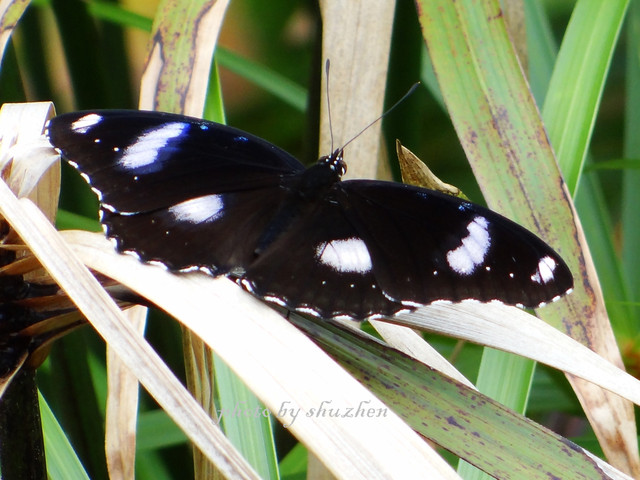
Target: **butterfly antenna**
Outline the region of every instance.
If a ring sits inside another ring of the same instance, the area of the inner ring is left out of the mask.
[[[367,125],[359,132],[343,145],[342,148],[343,149],[353,141],[365,132],[366,130],[379,121],[391,112],[416,90],[415,89],[419,86],[420,82],[415,82],[410,88],[396,103],[378,117],[371,122]],[[333,138],[332,140],[332,151],[333,149]],[[328,69],[328,63],[327,66]]]
[[[330,104],[329,87],[329,81],[330,61],[331,60],[327,59],[325,65],[326,85],[327,107],[328,113],[329,133],[330,131],[331,150],[329,151],[333,152],[334,148],[334,138],[332,129],[331,108]]]

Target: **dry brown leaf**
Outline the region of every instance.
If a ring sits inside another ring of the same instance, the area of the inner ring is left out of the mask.
[[[192,2],[183,2],[179,0],[166,0],[161,7],[168,14],[157,13],[155,17],[161,19],[161,23],[154,25],[151,43],[142,79],[139,105],[140,109],[165,111],[201,117],[203,112],[213,54],[221,25],[229,0],[219,0],[199,3],[200,9]],[[187,43],[191,43],[190,55],[185,59],[184,47]]]
[[[66,291],[86,317],[161,405],[199,448],[227,475],[242,478],[259,478],[180,383],[153,350],[123,317],[121,312],[87,269],[81,264],[42,213],[27,199],[17,200],[4,182],[0,182],[0,212],[18,233],[59,285]]]
[[[142,264],[132,257],[116,254],[111,245],[102,235],[83,232],[73,232],[65,234],[82,260],[93,268],[124,283],[156,303],[187,326],[210,346],[243,380],[275,415],[282,422],[340,478],[382,478],[387,475],[405,478],[404,474],[420,476],[430,471],[431,478],[454,478],[450,469],[409,427],[390,411],[375,422],[358,418],[342,419],[307,415],[294,417],[291,413],[282,411],[283,405],[307,413],[329,398],[336,406],[353,407],[365,399],[372,408],[386,408],[373,395],[350,376],[305,336],[273,310],[225,278],[214,279],[198,273],[174,275],[159,268]]]
[[[412,313],[399,315],[395,320],[400,324],[453,336],[527,357],[589,381],[635,403],[640,404],[640,382],[636,379],[583,345],[534,316],[518,308],[499,304],[482,304],[471,300],[456,304],[438,303],[426,306]]]
[[[323,59],[329,59],[332,64],[329,75],[332,127],[335,138],[333,148],[340,146],[350,139],[382,113],[386,81],[392,24],[394,15],[395,1],[369,2],[365,0],[322,0],[320,4],[323,23]],[[379,121],[362,134],[358,141],[350,144],[345,154],[348,165],[347,176],[351,178],[372,178],[376,175],[379,152],[381,126]],[[326,78],[323,74],[321,107],[320,154],[325,155],[332,150],[327,113]]]
[[[398,158],[403,182],[410,185],[413,185],[437,191],[453,196],[460,197],[464,197],[460,189],[442,181],[412,152],[401,144],[399,140],[396,140],[396,151]]]
[[[138,382],[135,376],[120,360],[116,353],[107,344],[107,397],[105,425],[105,451],[110,480],[133,480],[135,476],[136,433],[138,404]],[[134,328],[142,335],[146,324],[147,308],[136,306],[129,309],[123,313]]]

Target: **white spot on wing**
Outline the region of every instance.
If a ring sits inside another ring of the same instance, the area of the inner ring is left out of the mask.
[[[359,273],[363,274],[371,271],[372,267],[371,257],[364,241],[359,238],[354,237],[346,239],[334,240],[327,242],[323,242],[316,247],[316,257],[320,263],[329,267],[339,273]]]
[[[84,134],[92,127],[98,124],[102,121],[103,117],[95,113],[91,113],[84,116],[80,118],[71,124],[71,129],[76,133],[80,134]]]
[[[557,262],[552,258],[548,256],[544,256],[539,262],[535,273],[531,277],[532,281],[541,284],[546,284],[554,279],[554,272],[557,266]]]
[[[247,291],[251,293],[254,293],[254,284],[245,278],[241,278],[240,280],[239,278],[239,284]]]
[[[270,295],[264,295],[263,299],[268,302],[274,303],[283,307],[287,307],[287,302],[282,298],[276,296]]]
[[[120,166],[129,169],[133,169],[146,166],[155,162],[158,156],[158,151],[167,146],[170,140],[180,136],[188,128],[188,124],[176,122],[162,125],[160,127],[148,130],[137,138],[131,145],[126,148],[119,162]]]
[[[224,203],[221,195],[217,195],[213,194],[192,199],[182,202],[171,207],[167,210],[179,221],[183,221],[191,223],[198,223],[216,220],[221,217],[223,213]]]
[[[469,275],[473,273],[477,266],[483,263],[485,259],[491,244],[491,239],[488,230],[488,223],[485,217],[477,216],[466,226],[469,234],[461,240],[463,244],[447,253],[447,261],[452,270],[461,275]]]

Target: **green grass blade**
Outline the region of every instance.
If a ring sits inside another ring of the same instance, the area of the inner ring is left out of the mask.
[[[558,56],[542,111],[550,138],[555,149],[559,164],[570,192],[575,194],[585,159],[609,66],[628,4],[629,0],[613,0],[605,2],[579,1],[576,5]]]
[[[256,397],[220,359],[216,357],[215,369],[220,409],[220,416],[225,433],[232,442],[245,457],[263,479],[278,479],[279,475],[270,414],[266,408]]]
[[[284,480],[306,480],[307,476],[308,457],[308,453],[306,449],[302,444],[298,443],[283,459],[280,463],[279,467],[281,474],[281,478]]]
[[[526,84],[523,79],[501,16],[499,22],[495,15],[500,9],[496,1],[486,8],[467,2],[424,2],[422,4],[421,16],[423,29],[442,92],[461,140],[487,199],[492,206],[523,222],[535,224],[535,212],[527,212],[527,204],[544,207],[547,202],[532,191],[520,192],[521,176],[526,177],[525,182],[541,183],[538,174],[532,172],[533,161],[528,165],[519,160],[535,154],[538,158],[535,167],[547,169],[545,175],[558,177],[548,145],[545,157],[531,132],[536,130],[543,132],[533,102],[527,98],[527,107],[515,112],[514,105],[520,105],[529,94]],[[499,352],[486,352],[483,358],[477,384],[479,389],[518,411],[524,411],[533,369],[533,362]],[[504,389],[506,376],[512,380]],[[487,17],[497,21],[484,23]],[[554,195],[562,196],[557,190]]]
[[[425,1],[420,3],[420,20],[441,89],[459,137],[489,205],[536,232],[562,254],[574,274],[575,284],[574,293],[560,301],[537,311],[539,316],[599,351],[611,352],[612,361],[616,361],[616,349],[605,312],[595,300],[599,293],[598,282],[593,273],[590,256],[583,254],[581,235],[561,180],[556,162],[539,115],[510,44],[498,2],[449,2]],[[590,60],[603,72],[616,39],[619,17],[601,14],[593,17],[605,24],[598,28],[610,34],[603,36],[601,49],[590,51],[601,56]],[[573,382],[583,399],[601,397],[600,403],[609,403],[609,415],[625,417],[619,421],[628,424],[630,409],[617,398],[603,391],[578,382]],[[580,111],[582,117],[568,124],[590,125],[594,111]],[[616,2],[583,2],[603,6],[621,15]],[[585,329],[584,318],[599,322],[600,330]],[[606,436],[606,418],[600,424],[591,416],[595,429],[604,426],[598,433]],[[628,458],[632,458],[632,428],[623,435],[629,435]],[[602,75],[591,83],[599,87],[604,79]],[[569,85],[574,80],[569,76],[562,85]],[[597,100],[590,103],[593,109],[597,108]],[[587,94],[583,91],[576,104]],[[570,126],[562,125],[562,131],[568,130]]]
[[[140,413],[138,421],[136,447],[138,451],[146,451],[164,448],[186,443],[188,438],[169,416],[161,408]]]
[[[489,348],[484,348],[477,380],[475,384],[478,389],[482,393],[519,413],[524,413],[528,402],[530,387],[532,383],[536,363],[532,360]],[[457,472],[461,477],[467,480],[475,479],[490,478],[487,474],[466,462],[460,462]]]
[[[633,335],[636,330],[628,324],[632,317],[629,307],[622,304],[628,299],[627,288],[622,277],[620,263],[613,244],[614,228],[609,218],[610,214],[605,203],[600,183],[592,174],[583,178],[576,196],[576,205],[594,260],[607,305],[607,310],[612,324],[617,333],[628,337]],[[541,7],[536,3],[526,3],[529,9],[537,12],[529,17],[535,20],[528,23],[529,30],[539,32],[539,37],[545,45],[532,49],[536,54],[537,61],[533,64],[535,73],[532,80],[532,89],[536,92],[539,103],[543,103],[556,59],[557,49],[549,33],[550,26],[539,11]],[[595,164],[588,164],[584,171],[590,171],[589,167]],[[604,164],[616,164],[615,160]],[[598,162],[599,167],[604,162]]]
[[[92,0],[87,3],[89,12],[96,18],[108,21],[120,25],[151,32],[152,28],[152,20],[145,16],[133,12],[113,3],[104,1]]]
[[[350,331],[320,320],[307,320],[292,314],[291,320],[343,366],[396,412],[415,430],[444,448],[474,464],[496,478],[511,478],[514,471],[524,478],[532,479],[555,478],[599,478],[597,466],[574,446],[555,434],[474,390],[464,386],[444,375],[364,334],[356,336]],[[372,419],[380,412],[369,412]],[[366,404],[360,410],[366,413]]]
[[[632,314],[632,307],[625,303],[629,300],[628,286],[625,282],[613,240],[613,233],[615,229],[611,222],[610,215],[604,197],[602,186],[592,172],[582,177],[580,188],[576,195],[575,201],[576,207],[581,214],[581,221],[592,252],[605,299],[608,315],[616,334],[625,339],[630,339],[635,337],[637,333],[637,324]]]
[[[247,79],[283,101],[297,110],[301,112],[305,111],[307,107],[307,93],[305,89],[296,83],[270,69],[249,60],[227,49],[218,49],[216,53],[216,58],[222,66]]]
[[[40,393],[39,398],[41,415],[43,427],[45,447],[48,475],[51,480],[88,480],[89,478],[80,461],[68,440],[65,434],[43,396]]]
[[[638,246],[640,242],[640,219],[637,208],[640,203],[640,173],[635,166],[633,170],[626,170],[623,174],[622,198],[621,202],[622,208],[620,224],[622,231],[622,259],[621,263],[625,280],[629,290],[629,298],[619,300],[629,300],[637,302],[640,300],[640,250]],[[627,77],[626,82],[625,122],[624,154],[625,158],[640,158],[640,137],[637,133],[640,129],[640,59],[637,47],[640,43],[640,6],[637,2],[633,2],[629,10],[628,23]],[[629,322],[626,326],[625,332],[628,339],[635,339],[640,328],[640,309],[636,308],[631,309],[631,314],[627,315]],[[639,163],[636,159],[634,165]]]

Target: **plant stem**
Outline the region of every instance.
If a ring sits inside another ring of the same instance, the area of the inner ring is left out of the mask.
[[[0,469],[3,480],[47,480],[47,474],[42,430],[35,377],[35,371],[29,368],[22,368],[16,375],[0,400]]]

